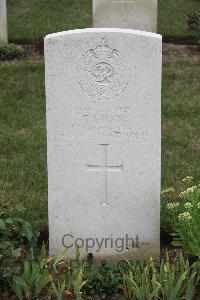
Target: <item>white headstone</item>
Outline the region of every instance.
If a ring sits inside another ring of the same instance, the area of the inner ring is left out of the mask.
[[[49,35],[45,38],[47,120],[48,166],[48,187],[50,250],[52,254],[57,254],[64,247],[71,247],[68,252],[68,257],[73,258],[75,253],[75,246],[79,246],[83,258],[92,253],[97,258],[119,259],[123,257],[140,258],[145,258],[151,255],[155,257],[159,256],[160,216],[160,142],[161,62],[161,35],[131,30],[115,29],[86,29],[63,32]]]
[[[7,27],[7,15],[6,4],[6,0],[0,0],[0,44],[2,43],[6,43],[8,42]]]
[[[152,32],[157,32],[157,0],[93,0],[93,27],[109,28],[113,27],[122,28],[126,28],[142,30]]]

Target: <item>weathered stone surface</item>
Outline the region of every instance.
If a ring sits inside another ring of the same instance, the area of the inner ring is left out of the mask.
[[[68,257],[74,257],[75,251],[75,240],[79,246],[83,246],[80,250],[83,257],[91,253],[98,259],[106,258],[119,259],[123,257],[138,258],[145,258],[152,254],[155,258],[159,255],[160,217],[160,113],[161,91],[161,35],[131,30],[117,29],[86,29],[71,31],[48,35],[45,39],[47,118],[48,167],[48,188],[50,247],[51,254],[56,254],[65,246],[72,246],[68,252]],[[126,243],[127,238],[134,240]]]
[[[104,28],[108,27],[127,28],[147,31],[152,32],[157,32],[157,0],[93,0],[93,27],[100,27]]]
[[[9,42],[8,41],[7,30],[7,15],[6,4],[6,0],[0,0],[0,44],[5,43]]]

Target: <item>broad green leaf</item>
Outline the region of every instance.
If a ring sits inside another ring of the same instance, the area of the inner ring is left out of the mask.
[[[33,237],[33,229],[32,225],[28,222],[25,221],[23,225],[23,230],[24,228],[25,235],[29,242]]]
[[[5,220],[5,223],[8,224],[13,224],[13,219],[11,218],[9,218]]]
[[[19,257],[21,254],[21,248],[16,248],[18,249],[13,249],[12,251],[12,255],[15,257]]]
[[[0,219],[0,230],[6,230],[6,228],[4,220]]]
[[[37,283],[36,289],[36,293],[39,294],[42,290],[48,283],[52,281],[52,276],[47,273],[39,277],[39,279]]]
[[[60,252],[55,260],[54,264],[53,265],[55,269],[57,265],[61,262],[62,262],[65,257],[66,253],[68,249],[66,248],[64,249]]]
[[[24,212],[26,209],[23,204],[24,203],[21,203],[15,206],[15,207],[18,212]]]
[[[20,287],[26,286],[25,282],[23,278],[18,276],[14,276],[13,278],[15,283],[20,286],[22,286]]]

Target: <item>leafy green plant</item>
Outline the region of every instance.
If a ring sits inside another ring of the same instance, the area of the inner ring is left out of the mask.
[[[69,275],[70,269],[68,266],[67,271],[65,267],[65,262],[64,260],[66,255],[67,249],[65,249],[61,251],[53,261],[52,264],[53,273],[53,278],[56,277],[56,278],[55,282],[52,282],[52,287],[55,295],[58,300],[62,300],[65,294],[66,295],[72,295],[72,292],[69,291],[69,284],[67,284],[66,278],[69,279]]]
[[[47,266],[48,266],[48,257],[47,257],[45,248],[43,245],[40,256],[37,259],[32,256],[30,261],[25,259],[22,266],[19,264],[17,271],[10,277],[8,277],[8,281],[12,289],[20,300],[24,298],[28,300],[34,297],[39,296],[42,291],[47,285],[48,283],[52,281],[52,276],[49,274]]]
[[[171,300],[185,299],[186,300],[194,300],[197,294],[197,286],[200,276],[200,262],[198,261],[190,265],[189,261],[184,259],[182,255],[174,258],[174,261],[170,262],[169,257],[162,261],[160,267],[151,259],[146,263],[140,262],[130,262],[125,260],[116,265],[109,262],[104,263],[100,266],[85,266],[85,264],[80,258],[80,253],[77,249],[77,255],[73,265],[69,266],[66,261],[64,261],[66,249],[59,254],[56,259],[47,255],[44,244],[37,258],[32,254],[30,259],[24,259],[22,263],[16,262],[16,268],[9,274],[5,274],[5,278],[18,299],[34,299],[40,297],[53,296],[60,300],[73,297],[79,300],[83,299],[83,295],[91,295],[92,290],[99,294],[102,299],[108,297],[109,300],[111,295],[122,290],[128,299],[136,300],[156,300],[160,299]],[[110,285],[111,292],[108,290]]]
[[[171,264],[167,254],[167,258],[161,262],[160,268],[156,267],[152,259],[151,258],[147,264],[137,262],[129,263],[129,269],[124,275],[124,285],[127,297],[134,300],[137,299],[141,300],[152,299],[179,300],[177,299],[194,300],[196,296],[195,292],[199,278],[198,272],[199,268],[199,263],[195,263],[190,267],[189,261],[184,259],[182,255],[174,260]]]
[[[58,300],[62,300],[67,286],[65,281],[60,282],[59,280],[56,285],[52,282],[52,287],[54,291],[55,295],[57,299]]]
[[[29,222],[20,217],[12,217],[14,209],[11,209],[0,213],[0,281],[2,281],[4,277],[9,277],[12,273],[16,271],[16,266],[15,262],[21,257],[19,256],[24,256],[26,252],[30,249],[35,247],[39,233]],[[18,214],[22,214],[26,209],[22,204],[18,204],[15,209]]]
[[[74,266],[72,267],[70,271],[72,272],[67,273],[67,277],[69,284],[69,285],[73,291],[75,296],[77,300],[81,300],[82,298],[82,289],[85,284],[88,281],[84,280],[84,270],[85,266],[84,262],[80,259],[80,252],[78,248],[77,247],[76,254],[76,258]]]
[[[53,268],[55,272],[58,272],[58,268],[63,262],[67,252],[67,249],[66,248],[60,252],[57,256],[53,263]]]
[[[200,44],[200,9],[186,14],[185,13],[185,17],[190,31],[191,31],[197,35],[198,41]]]
[[[197,273],[195,271],[190,274],[190,268],[189,263],[187,260],[186,263],[181,255],[180,258],[175,264],[170,264],[168,257],[166,261],[162,260],[160,268],[159,280],[161,283],[161,287],[162,291],[163,299],[172,300],[185,299],[190,300],[194,299],[195,285],[195,281]]]
[[[77,249],[76,254],[76,258],[74,262],[73,267],[69,265],[68,266],[64,260],[66,255],[67,249],[64,249],[64,250],[60,252],[52,264],[53,278],[57,280],[52,281],[52,288],[58,300],[63,299],[64,295],[73,296],[73,294],[76,298],[78,300],[82,299],[82,289],[85,284],[86,284],[86,280],[84,280],[84,272],[85,266],[84,262],[80,259],[80,253],[79,249]]]
[[[171,220],[171,216],[170,212],[167,208],[167,204],[170,202],[176,202],[176,200],[177,196],[174,188],[172,186],[161,191],[161,229],[163,232],[167,232],[169,234],[173,232]]]
[[[102,298],[110,297],[113,294],[122,292],[123,290],[122,285],[123,287],[123,274],[128,268],[128,264],[125,260],[115,264],[108,262],[103,263],[99,266],[94,265],[85,267],[84,277],[87,281],[84,287],[84,291],[87,295],[94,296],[95,294],[99,294]]]
[[[200,185],[193,185],[193,178],[188,176],[189,177],[184,178],[183,182],[187,184],[187,189],[183,191],[179,194],[178,201],[174,202],[168,202],[167,207],[171,217],[171,221],[172,227],[174,231],[173,236],[173,245],[183,247],[185,250],[190,252],[191,254],[200,258],[200,216]]]
[[[7,248],[8,250],[7,244],[10,245],[12,250],[16,252],[17,252],[17,249],[21,246],[26,246],[27,248],[31,248],[36,245],[37,240],[39,235],[39,232],[34,227],[31,223],[20,217],[12,217],[14,209],[18,215],[19,213],[23,214],[23,212],[27,209],[22,205],[24,204],[18,204],[18,206],[17,204],[13,210],[12,207],[9,211],[8,209],[0,213],[0,239],[1,241],[0,245],[0,249],[3,249]],[[15,254],[14,252],[13,255]]]
[[[77,271],[73,271],[73,272],[70,277],[70,281],[69,281],[71,286],[73,290],[77,300],[81,300],[82,298],[82,293],[81,291],[86,282],[86,281],[83,280],[83,276],[84,268],[82,265]]]
[[[10,43],[12,44],[6,44],[0,45],[0,60],[10,60],[18,57],[22,55],[24,52],[23,48],[21,46],[14,44]]]
[[[128,297],[128,299],[136,299],[141,300],[150,299],[148,300],[158,299],[159,295],[159,291],[161,286],[159,282],[157,280],[157,272],[154,265],[152,260],[150,260],[150,261],[146,266],[142,263],[132,263],[134,264],[129,263],[130,268],[127,273],[124,274],[124,280],[125,290]]]

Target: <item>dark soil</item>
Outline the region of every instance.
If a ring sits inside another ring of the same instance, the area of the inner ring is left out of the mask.
[[[184,59],[195,60],[199,60],[200,58],[200,45],[181,45],[169,43],[163,43],[163,59],[166,60]]]
[[[163,61],[171,61],[179,59],[194,60],[200,60],[200,45],[188,44],[183,44],[165,43],[164,41],[163,46]],[[12,63],[16,63],[29,60],[30,61],[43,61],[44,59],[44,52],[42,43],[36,42],[35,43],[27,44],[21,44],[24,50],[24,53],[19,57],[9,62]],[[2,62],[5,63],[9,63],[7,62]]]

